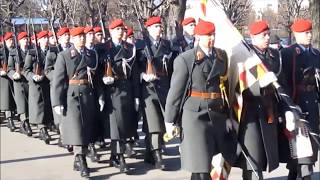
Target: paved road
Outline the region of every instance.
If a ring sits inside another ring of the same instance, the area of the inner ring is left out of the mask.
[[[1,173],[0,180],[70,180],[81,179],[78,172],[72,171],[73,159],[73,155],[69,153],[65,150],[56,146],[57,140],[57,135],[52,134],[55,140],[51,142],[51,145],[45,145],[44,142],[37,139],[37,132],[32,136],[35,138],[30,138],[17,132],[12,133],[3,124],[0,128],[1,134],[1,154],[0,159]],[[101,179],[124,180],[128,179],[133,180],[185,180],[190,178],[190,174],[186,171],[180,170],[180,163],[178,153],[177,143],[174,142],[170,144],[165,152],[164,161],[167,167],[166,171],[155,170],[149,165],[143,163],[143,152],[141,148],[137,148],[138,154],[135,158],[125,160],[132,169],[129,175],[119,173],[118,169],[108,166],[109,153],[108,148],[97,151],[101,155],[101,159],[100,163],[92,163],[88,159],[88,165],[91,170],[91,175],[90,179]],[[278,169],[271,173],[265,173],[265,179],[276,180],[285,180],[288,172],[282,164]],[[237,180],[241,179],[241,171],[237,168],[233,168],[229,180]],[[320,179],[319,170],[319,164],[318,162],[315,170],[318,172],[313,176],[313,180]]]

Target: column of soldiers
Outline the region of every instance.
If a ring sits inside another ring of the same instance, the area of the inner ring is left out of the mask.
[[[172,137],[177,134],[175,126],[180,126],[182,168],[191,172],[191,180],[210,180],[211,158],[220,152],[228,163],[243,170],[243,179],[263,179],[262,172],[266,170],[272,171],[278,167],[280,163],[286,163],[289,170],[288,179],[310,179],[313,172],[312,166],[317,160],[317,150],[319,146],[315,140],[311,139],[313,156],[305,158],[291,158],[288,134],[293,134],[296,127],[292,111],[278,97],[275,88],[271,85],[261,88],[257,84],[243,92],[243,111],[239,122],[236,122],[234,109],[228,104],[228,82],[229,60],[226,51],[215,47],[215,27],[213,23],[201,20],[196,25],[196,20],[191,17],[182,20],[183,34],[170,41],[163,38],[162,19],[157,16],[148,19],[144,24],[149,35],[142,40],[134,38],[133,29],[126,26],[122,19],[113,20],[108,27],[111,37],[104,37],[102,27],[77,27],[73,28],[61,27],[58,32],[41,31],[34,36],[35,41],[29,42],[28,32],[21,32],[17,35],[8,32],[1,37],[1,58],[0,75],[1,93],[0,110],[4,112],[11,132],[15,130],[13,118],[15,113],[19,116],[21,132],[31,137],[33,133],[30,124],[38,126],[40,139],[49,144],[51,140],[48,130],[54,123],[60,134],[59,145],[74,153],[74,170],[79,171],[81,176],[86,177],[90,176],[90,170],[87,165],[86,156],[90,157],[93,162],[98,162],[100,158],[96,151],[95,143],[105,147],[105,139],[111,139],[110,148],[110,166],[118,168],[120,172],[128,172],[130,169],[125,160],[125,155],[129,158],[136,154],[133,148],[134,142],[139,139],[137,131],[140,114],[143,121],[142,129],[145,134],[145,145],[144,162],[152,164],[156,169],[165,169],[162,154],[164,143],[163,137],[166,132]],[[312,23],[308,20],[297,20],[291,27],[297,43],[280,51],[269,47],[270,31],[267,21],[256,21],[249,26],[250,35],[252,42],[249,46],[258,56],[266,68],[277,76],[278,82],[296,105],[305,115],[311,132],[319,135],[319,113],[318,102],[320,89],[319,85],[320,51],[311,47],[312,33]],[[13,43],[16,37],[18,44]]]

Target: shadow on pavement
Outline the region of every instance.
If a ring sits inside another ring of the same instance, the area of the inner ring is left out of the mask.
[[[44,156],[34,157],[26,158],[16,159],[10,160],[0,161],[0,164],[5,164],[19,162],[29,161],[43,159],[55,158],[67,156],[72,156],[72,154],[70,153],[65,153],[61,154],[49,155]]]
[[[267,178],[264,180],[287,180],[287,176],[283,176],[281,177]],[[320,178],[320,172],[315,172],[312,176],[312,178],[310,179],[315,180],[319,180]]]

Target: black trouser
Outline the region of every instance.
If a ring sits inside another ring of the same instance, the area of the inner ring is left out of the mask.
[[[211,178],[209,174],[210,173],[192,173],[191,178],[191,180],[211,180]]]

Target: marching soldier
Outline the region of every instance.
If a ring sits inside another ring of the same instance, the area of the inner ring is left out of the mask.
[[[22,70],[25,62],[25,58],[28,51],[27,46],[28,48],[28,36],[26,32],[20,32],[16,38],[17,38],[19,45],[16,46],[17,49],[12,50],[10,53],[8,61],[8,76],[12,79],[13,83],[14,92],[14,97],[17,108],[17,113],[20,117],[21,122],[20,131],[28,136],[32,136],[32,131],[29,123],[28,108],[28,82],[24,75]]]
[[[98,26],[93,28],[94,32],[95,36],[94,34],[95,38],[95,42],[96,44],[103,43],[104,39],[105,38],[107,37],[103,37],[102,28],[99,26]]]
[[[106,105],[105,109],[109,117],[110,125],[111,147],[110,165],[119,168],[121,172],[127,172],[129,169],[126,164],[124,157],[124,148],[127,138],[133,137],[136,131],[136,127],[134,124],[135,109],[137,109],[139,104],[139,75],[135,61],[135,52],[132,45],[122,40],[124,24],[122,19],[116,19],[109,24],[109,30],[111,37],[107,42],[98,47],[97,46],[100,60],[104,62],[104,66],[105,71],[101,74],[101,79],[104,85],[103,87],[103,93],[99,99],[100,108]],[[130,152],[129,157],[130,155],[134,152]]]
[[[8,72],[8,62],[9,52],[13,49],[14,45],[13,40],[13,33],[11,32],[6,32],[3,37],[3,41],[4,43],[2,48],[1,49],[0,79],[0,110],[5,112],[5,117],[8,121],[8,127],[12,132],[15,130],[15,126],[13,120],[14,113],[13,113],[15,109],[14,94],[14,90],[12,85],[12,81],[10,79],[7,74]]]
[[[195,38],[194,36],[195,34],[194,29],[195,31],[196,22],[194,18],[190,17],[188,17],[183,20],[181,24],[183,27],[183,36],[181,37],[175,37],[172,41],[172,45],[174,49],[177,53],[181,53],[193,48],[194,46],[194,42]]]
[[[48,34],[49,42],[49,47],[53,47],[57,45],[58,42],[56,40],[51,30]]]
[[[40,130],[39,134],[39,138],[49,145],[51,139],[48,133],[47,129],[49,125],[53,122],[53,118],[51,105],[50,98],[50,88],[49,81],[45,75],[44,69],[45,65],[45,60],[48,49],[48,31],[41,31],[36,35],[37,41],[38,39],[39,46],[34,46],[39,50],[34,49],[29,51],[26,56],[24,67],[25,76],[29,83],[29,120],[31,124],[36,124]]]
[[[98,117],[99,117],[98,113],[99,113],[97,109],[96,111],[97,113],[95,118],[97,118],[97,123],[95,124],[95,128],[94,132],[96,132],[95,136],[90,144],[89,143],[88,150],[89,150],[88,154],[87,154],[90,158],[92,162],[97,162],[101,159],[100,158],[97,153],[94,145],[95,141],[98,141],[98,135],[100,139],[100,136],[102,140],[104,143],[103,134],[104,126]],[[87,49],[92,50],[95,54],[96,58],[98,58],[97,55],[97,53],[95,49],[95,34],[94,30],[91,26],[87,26],[86,28],[85,26],[84,33],[85,35],[86,41],[85,45]],[[95,92],[95,96],[97,92],[96,88],[98,88],[96,84],[94,84]],[[95,102],[97,102],[96,100]]]
[[[141,105],[144,112],[144,120],[143,129],[146,134],[145,140],[146,150],[144,160],[147,163],[154,164],[157,169],[163,169],[161,150],[163,143],[162,137],[165,131],[163,115],[166,102],[166,99],[169,88],[173,65],[172,53],[171,46],[169,41],[161,38],[162,31],[161,18],[158,16],[154,17],[150,17],[145,23],[149,36],[143,46],[149,46],[152,52],[150,52],[153,59],[148,59],[143,48],[139,50],[138,61],[141,80],[141,98],[142,102]]]
[[[222,94],[220,87],[224,87],[226,82],[225,77],[227,73],[228,63],[227,55],[225,51],[214,47],[215,33],[215,27],[213,23],[201,20],[195,28],[195,34],[199,44],[193,48],[179,55],[174,61],[174,69],[172,77],[171,85],[167,99],[165,115],[166,127],[167,133],[172,135],[173,131],[171,123],[182,124],[181,161],[182,168],[192,173],[191,180],[210,180],[211,160],[214,155],[222,152],[226,159],[236,158],[229,154],[225,154],[226,150],[235,152],[236,148],[236,141],[228,132],[232,130],[231,119],[228,119],[230,113],[226,101],[227,97]],[[182,113],[180,118],[180,108]]]
[[[49,46],[46,56],[45,60],[45,64],[44,71],[47,78],[50,82],[50,100],[52,100],[53,96],[52,87],[51,89],[52,84],[54,71],[54,67],[57,57],[58,53],[67,49],[71,47],[70,40],[70,35],[69,28],[65,27],[61,27],[57,33],[57,39],[59,43],[58,46],[54,37],[53,32],[49,32],[48,36],[49,40]],[[53,110],[53,115],[54,123],[55,127],[59,129],[58,132],[62,134],[61,130],[60,123],[61,116],[57,115]],[[61,138],[60,136],[58,143],[58,147],[63,147],[63,143]],[[52,44],[50,43],[50,38],[51,40]]]
[[[80,175],[83,177],[88,177],[90,172],[87,166],[86,157],[87,146],[92,140],[95,121],[95,99],[92,84],[92,76],[91,71],[95,69],[97,63],[95,53],[85,47],[85,42],[84,27],[77,27],[70,30],[70,33],[73,44],[73,46],[66,50],[59,53],[55,64],[52,87],[52,91],[54,95],[52,100],[52,104],[56,113],[63,116],[61,120],[62,126],[62,135],[63,143],[69,145],[73,146],[75,156],[74,165],[74,170],[80,171]]]
[[[288,88],[287,90],[295,103],[300,106],[302,112],[306,115],[306,119],[309,124],[310,132],[312,134],[319,134],[319,110],[318,106],[319,100],[319,85],[320,53],[319,51],[311,46],[312,38],[312,23],[308,20],[301,19],[294,22],[291,27],[296,41],[296,43],[287,48],[285,48],[281,51],[283,62],[283,68],[287,78]],[[317,152],[318,146],[310,136],[313,152],[313,156],[304,158],[293,159],[289,157],[287,167],[289,170],[288,180],[292,180],[300,177],[305,180],[310,180],[313,172],[313,167],[312,167],[317,160]]]
[[[239,125],[238,140],[244,152],[248,157],[248,159],[243,155],[240,156],[237,164],[243,171],[242,175],[243,179],[263,179],[262,171],[266,171],[267,164],[269,172],[275,169],[279,166],[278,141],[277,142],[278,132],[277,128],[278,124],[278,118],[280,109],[278,107],[279,102],[278,102],[273,85],[268,86],[260,89],[260,87],[247,89],[243,93],[243,109]],[[283,74],[281,70],[281,62],[279,58],[279,53],[276,49],[269,48],[269,44],[270,36],[269,27],[266,21],[258,21],[253,23],[249,26],[250,34],[252,41],[251,47],[256,53],[261,60],[264,66],[270,71],[277,75],[278,80],[280,84],[283,84]],[[255,171],[259,177],[255,177]]]

